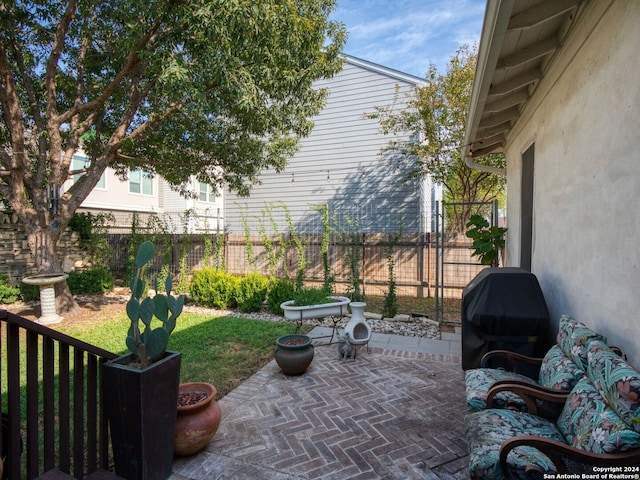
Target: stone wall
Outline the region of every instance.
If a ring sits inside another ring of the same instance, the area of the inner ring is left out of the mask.
[[[26,232],[23,226],[19,221],[15,213],[0,212],[0,273],[8,276],[10,285],[17,286],[23,277],[37,273],[34,261],[28,245]],[[84,253],[77,245],[77,233],[68,230],[63,235],[58,246],[60,253],[64,252],[63,269],[67,272],[75,268],[82,267],[86,261]]]

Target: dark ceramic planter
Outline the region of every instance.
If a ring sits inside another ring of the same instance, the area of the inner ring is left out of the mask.
[[[135,356],[129,354],[105,363],[103,369],[105,407],[110,429],[116,475],[131,480],[163,480],[169,477],[172,470],[177,401],[181,360],[181,353],[168,351],[162,359],[143,369],[128,366]]]
[[[313,359],[314,355],[314,349],[311,337],[304,335],[295,334],[283,336],[277,339],[276,343],[278,347],[274,354],[275,359],[284,374],[291,375],[299,375],[305,372]]]

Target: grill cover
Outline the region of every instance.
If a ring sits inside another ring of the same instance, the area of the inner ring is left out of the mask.
[[[490,350],[503,349],[531,356],[539,356],[545,353],[543,337],[548,328],[549,316],[545,300],[535,275],[520,268],[503,267],[484,269],[464,288],[462,298],[462,366],[464,370],[479,367],[482,356]]]

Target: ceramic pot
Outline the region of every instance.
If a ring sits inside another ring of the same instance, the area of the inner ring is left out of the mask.
[[[213,385],[206,383],[193,382],[180,384],[179,389],[179,400],[182,393],[195,392],[208,395],[196,403],[177,407],[177,416],[175,433],[174,452],[175,456],[189,456],[205,448],[216,433],[221,421],[221,410],[215,398],[217,390]]]
[[[284,374],[291,375],[299,375],[305,372],[313,359],[314,355],[314,349],[311,337],[304,335],[295,334],[283,336],[277,339],[276,343],[278,347],[274,354],[275,359]]]

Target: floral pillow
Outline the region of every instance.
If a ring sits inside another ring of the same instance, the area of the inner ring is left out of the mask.
[[[612,351],[608,350],[593,350],[589,355],[588,375],[593,381],[594,385],[616,413],[621,417],[628,426],[640,433],[640,373]]]
[[[558,345],[554,345],[547,353],[543,359],[540,369],[538,383],[545,387],[561,391],[570,391],[575,385],[586,373],[576,365],[576,363],[569,359]]]
[[[587,359],[589,343],[595,340],[601,341],[606,344],[607,338],[595,332],[587,327],[583,324],[564,314],[560,319],[559,324],[559,329],[557,337],[557,343],[566,355],[578,365],[583,371],[587,371],[588,357]]]
[[[640,433],[631,430],[626,424],[609,406],[598,390],[588,379],[584,377],[573,389],[557,422],[558,428],[568,444],[585,451],[596,453],[618,453],[634,448],[640,448]]]

